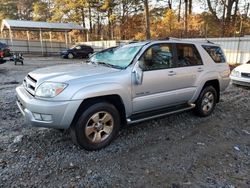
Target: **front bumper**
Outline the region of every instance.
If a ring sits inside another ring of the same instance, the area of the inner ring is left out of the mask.
[[[246,86],[250,87],[250,78],[246,78],[240,77],[230,76],[232,84],[241,85],[242,86]]]
[[[19,86],[16,88],[17,96],[17,105],[24,116],[28,124],[35,127],[44,127],[51,128],[66,129],[70,127],[71,122],[72,122],[77,110],[81,103],[81,100],[71,101],[49,101],[37,99],[35,98],[27,92],[23,86]],[[35,114],[51,115],[52,119],[48,121],[41,120],[37,120],[34,115]]]

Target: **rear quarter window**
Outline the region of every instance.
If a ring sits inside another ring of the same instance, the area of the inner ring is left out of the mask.
[[[225,63],[226,61],[224,54],[221,48],[217,46],[208,46],[204,45],[202,46],[214,61],[216,63]]]

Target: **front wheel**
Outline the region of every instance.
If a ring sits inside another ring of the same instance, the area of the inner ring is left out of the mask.
[[[100,102],[102,103],[97,103],[91,106],[83,112],[75,125],[71,129],[71,135],[73,140],[82,147],[87,150],[98,150],[110,144],[113,139],[117,136],[120,128],[120,118],[119,113],[115,107],[111,104],[104,102]]]
[[[200,95],[197,101],[196,102],[196,106],[195,110],[196,114],[202,117],[205,117],[210,115],[213,111],[216,105],[217,99],[217,93],[214,87],[212,86],[208,86],[204,88],[200,94]]]

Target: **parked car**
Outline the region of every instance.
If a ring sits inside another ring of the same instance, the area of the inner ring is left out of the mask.
[[[230,77],[232,81],[233,84],[236,85],[246,86],[250,86],[250,60],[245,64],[241,65],[235,68],[234,69],[231,74]]]
[[[187,110],[193,109],[197,115],[204,117],[210,115],[219,101],[221,91],[226,89],[230,81],[229,77],[230,71],[221,48],[217,45],[205,42],[194,42],[182,40],[170,40],[161,41],[147,41],[130,44],[93,54],[88,63],[82,64],[64,65],[39,69],[29,73],[25,78],[22,85],[16,88],[17,96],[17,105],[29,124],[36,127],[45,127],[61,129],[70,129],[71,135],[73,140],[82,147],[88,150],[98,150],[108,145],[117,135],[122,125],[135,123]]]
[[[90,55],[94,53],[94,49],[92,47],[85,45],[76,45],[72,47],[61,52],[60,51],[60,56],[64,58],[72,59],[75,58],[86,58],[90,56]]]
[[[11,56],[10,48],[4,43],[0,42],[0,64],[6,62],[6,58]]]

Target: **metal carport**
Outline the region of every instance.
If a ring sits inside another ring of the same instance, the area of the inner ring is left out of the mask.
[[[44,54],[43,49],[43,40],[42,33],[45,32],[49,32],[50,38],[51,48],[52,46],[52,32],[60,32],[65,33],[65,42],[67,46],[68,42],[71,43],[71,38],[69,34],[69,42],[68,39],[68,33],[73,30],[78,30],[83,31],[84,29],[83,27],[77,24],[73,23],[58,23],[40,22],[34,21],[14,20],[9,20],[5,19],[2,21],[1,28],[1,35],[3,38],[3,31],[8,29],[9,33],[9,37],[11,41],[12,46],[13,44],[13,38],[12,31],[26,31],[27,35],[28,45],[30,40],[29,33],[31,31],[35,31],[39,32],[41,46],[42,54]]]

